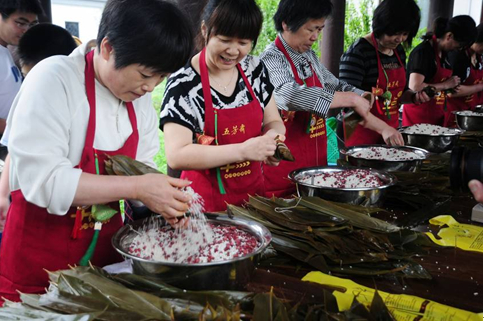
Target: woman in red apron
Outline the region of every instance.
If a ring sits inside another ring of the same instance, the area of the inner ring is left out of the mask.
[[[431,101],[421,104],[408,104],[404,105],[402,126],[409,126],[420,123],[425,123],[444,126],[445,112],[455,110],[453,103],[448,99],[446,91],[457,87],[460,83],[460,77],[452,75],[452,70],[446,59],[447,52],[460,48],[474,41],[476,32],[475,28],[475,24],[472,18],[468,16],[456,16],[449,20],[442,18],[437,18],[434,24],[433,34],[425,41],[416,47],[410,55],[407,67],[409,76],[408,79],[410,89],[417,91],[423,90],[426,86],[434,86],[437,93]]]
[[[476,42],[471,45],[470,47],[464,50],[452,53],[450,60],[456,74],[460,75],[461,79],[465,79],[461,86],[456,88],[456,92],[452,94],[450,99],[455,107],[456,110],[474,110],[476,106],[482,104],[482,83],[483,77],[482,62],[482,24],[477,27],[477,35]],[[455,117],[453,113],[446,113],[446,123],[447,127],[455,126]]]
[[[398,110],[400,105],[399,102],[405,89],[406,81],[405,69],[397,51],[394,48],[393,53],[398,59],[399,67],[395,69],[385,70],[380,60],[380,56],[374,34],[372,32],[371,36],[373,45],[375,48],[378,65],[378,77],[376,85],[373,92],[377,97],[373,106],[370,112],[378,118],[393,128],[398,128],[399,124],[399,115]],[[350,137],[345,137],[345,144],[347,147],[367,144],[384,144],[385,142],[382,136],[378,132],[365,128],[360,123]],[[382,96],[387,91],[391,94],[388,99]]]
[[[287,196],[295,192],[294,184],[288,179],[287,175],[292,171],[299,168],[314,166],[323,166],[327,165],[327,140],[326,123],[325,119],[309,112],[291,112],[282,112],[285,126],[286,126],[286,133],[290,133],[285,142],[291,152],[296,158],[296,162],[281,162],[278,167],[271,168],[264,165],[264,172],[265,184],[267,189],[266,194],[269,197],[274,196],[278,197],[283,196]],[[324,88],[311,65],[312,75],[303,80],[299,76],[293,62],[278,36],[275,41],[275,45],[279,49],[290,64],[296,83],[302,86]]]
[[[283,115],[287,134],[286,143],[296,159],[294,163],[282,163],[276,168],[264,167],[264,174],[267,196],[289,196],[296,192],[295,185],[288,178],[288,174],[295,169],[311,166],[324,166],[327,162],[327,144],[325,118],[330,108],[339,108],[346,107],[353,108],[358,114],[362,116],[365,127],[372,128],[381,128],[382,122],[369,113],[370,102],[361,96],[371,94],[339,80],[321,64],[318,57],[311,47],[318,39],[332,10],[331,0],[314,0],[306,1],[304,7],[294,0],[281,0],[274,18],[276,29],[279,33],[274,43],[269,45],[261,55],[261,58],[268,67],[270,73],[271,81],[274,86],[277,105]],[[398,135],[397,131],[392,128],[393,132]]]
[[[204,198],[204,207],[206,211],[224,211],[229,204],[239,205],[248,199],[248,195],[264,195],[264,187],[262,168],[262,161],[274,165],[278,163],[273,157],[276,145],[276,135],[284,141],[284,127],[271,94],[272,90],[264,65],[256,58],[247,56],[258,36],[262,20],[261,12],[254,1],[209,1],[205,10],[202,25],[202,35],[205,40],[205,48],[192,58],[191,62],[171,78],[167,85],[161,116],[161,126],[165,134],[165,143],[168,165],[174,169],[182,170],[182,178],[192,181],[191,187]],[[218,30],[224,30],[223,34],[218,34]],[[196,141],[193,144],[194,132]]]
[[[399,107],[402,102],[411,102],[412,100],[420,102],[429,100],[425,93],[412,91],[406,86],[405,53],[402,43],[410,44],[417,33],[420,20],[420,10],[414,0],[387,0],[380,3],[374,12],[372,24],[373,33],[364,36],[351,45],[341,58],[339,71],[341,79],[359,88],[373,93],[377,97],[371,109],[372,114],[394,130],[399,127]],[[386,133],[381,133],[358,125],[349,137],[345,137],[345,143],[346,147],[368,144],[386,144],[384,137]],[[398,143],[403,144],[403,139]]]
[[[104,161],[108,156],[120,154],[146,161],[153,157],[158,145],[156,119],[149,96],[141,97],[163,79],[164,74],[156,70],[172,72],[181,57],[188,59],[191,35],[189,25],[180,11],[174,5],[156,0],[145,0],[143,4],[108,0],[101,24],[98,48],[86,54],[86,45],[79,47],[68,57],[57,56],[39,63],[29,74],[14,105],[9,120],[9,149],[11,153],[11,171],[12,203],[9,209],[0,252],[0,297],[15,301],[19,300],[19,293],[42,293],[49,284],[47,271],[54,271],[74,265],[91,263],[100,267],[122,260],[111,245],[111,237],[123,224],[119,212],[119,199],[139,200],[174,223],[177,219],[175,213],[184,213],[188,208],[188,197],[175,187],[184,187],[190,183],[156,174],[136,177],[105,176]],[[170,52],[175,58],[153,64],[148,61],[152,55],[162,53],[171,41]],[[102,207],[116,214],[101,222],[95,220],[96,210]],[[176,19],[181,26],[174,35],[169,19]],[[150,42],[151,48],[136,47],[143,38]],[[133,20],[141,29],[118,33],[119,29],[132,30]],[[131,60],[122,59],[128,45]],[[141,77],[140,71],[152,73],[147,77]],[[91,244],[95,246],[94,251],[87,251]],[[189,45],[179,45],[182,38]],[[116,17],[116,24],[112,24],[112,17]],[[157,32],[150,32],[155,25]],[[163,41],[158,41],[161,32]]]

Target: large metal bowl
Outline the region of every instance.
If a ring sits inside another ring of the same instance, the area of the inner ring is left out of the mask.
[[[123,227],[112,237],[112,246],[123,256],[132,260],[133,273],[140,275],[158,278],[164,282],[183,289],[192,290],[233,290],[242,289],[248,282],[260,253],[268,246],[272,238],[268,229],[259,223],[239,218],[230,218],[224,215],[207,214],[208,222],[217,225],[231,225],[248,232],[257,237],[260,245],[253,253],[227,261],[194,264],[172,263],[148,260],[140,258],[129,253],[127,249],[137,234],[136,230],[154,222],[163,225],[164,221],[161,216],[137,221]]]
[[[482,113],[479,115],[466,115],[461,111],[457,111],[452,113],[456,114],[455,115],[456,125],[457,123],[458,128],[468,131],[483,131],[483,117]]]
[[[408,134],[403,131],[408,127],[404,127],[400,129],[400,130],[405,142],[405,145],[417,147],[424,149],[432,153],[443,153],[449,150],[451,150],[459,139],[460,135],[464,133],[465,131],[455,128],[448,128],[453,132],[446,134],[435,135],[431,134]]]
[[[357,167],[371,168],[388,172],[401,171],[416,172],[429,153],[425,150],[420,148],[409,146],[398,146],[376,145],[361,145],[340,150],[341,154],[345,155],[346,159],[350,165]],[[373,147],[377,147],[389,149],[397,149],[416,153],[422,159],[406,160],[390,160],[368,159],[353,156],[353,154],[365,149]]]
[[[293,171],[289,174],[289,178],[297,185],[297,191],[299,196],[316,196],[327,200],[358,205],[365,204],[365,205],[380,206],[386,189],[396,184],[397,179],[394,175],[381,171],[365,168],[367,170],[381,179],[384,185],[377,187],[355,188],[343,188],[323,187],[302,182],[303,178],[327,172],[337,172],[352,169],[359,169],[355,167],[335,167],[328,166],[324,167],[310,167],[298,169]]]

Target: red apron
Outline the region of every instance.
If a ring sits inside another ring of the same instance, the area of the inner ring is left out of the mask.
[[[295,158],[295,162],[281,161],[277,167],[263,165],[266,192],[266,196],[270,197],[274,196],[279,197],[289,196],[297,191],[295,186],[288,178],[288,174],[293,170],[305,167],[318,166],[323,166],[327,165],[327,140],[325,119],[305,111],[289,112],[283,112],[284,123],[286,127],[286,139],[285,143],[291,151]],[[296,67],[278,36],[275,41],[275,45],[284,55],[290,64],[296,82],[302,86],[324,88],[311,65],[312,76],[303,80],[299,78]]]
[[[458,111],[475,109],[476,105],[482,104],[482,91],[463,97],[457,97],[449,98],[449,102],[450,100],[454,109]],[[470,73],[466,80],[461,84],[464,85],[469,86],[482,83],[483,77],[483,73],[482,69],[477,69],[471,65],[470,69]],[[444,127],[455,127],[455,116],[452,112],[445,113],[445,118]],[[471,57],[469,51],[467,53],[470,61]]]
[[[441,91],[439,95],[427,102],[419,105],[411,104],[405,104],[403,110],[403,115],[402,126],[410,126],[415,124],[424,123],[443,126],[444,120],[444,104],[446,99],[444,91]],[[447,69],[442,67],[440,58],[438,54],[438,46],[435,35],[432,39],[433,44],[436,66],[437,70],[430,83],[434,84],[443,82],[452,76],[452,69]],[[452,107],[447,98],[447,109],[452,111]]]
[[[393,51],[398,60],[400,67],[396,69],[388,70],[384,70],[383,66],[381,62],[377,44],[373,32],[372,34],[373,45],[375,48],[378,65],[378,77],[376,85],[376,89],[382,89],[384,93],[387,90],[391,92],[392,98],[388,110],[391,119],[387,118],[387,107],[384,106],[383,98],[379,97],[375,102],[370,111],[373,115],[382,120],[390,126],[397,129],[399,125],[399,116],[398,112],[399,106],[399,100],[401,97],[406,84],[406,74],[404,65],[401,60],[396,49]],[[383,144],[385,143],[382,136],[373,130],[367,129],[360,125],[357,125],[357,127],[350,138],[345,137],[345,143],[346,147],[368,144]],[[385,72],[388,79],[385,76]]]
[[[227,204],[240,205],[248,199],[248,194],[256,195],[263,195],[264,191],[261,162],[251,161],[229,164],[214,169],[182,171],[181,177],[192,181],[191,187],[204,198],[204,207],[206,211],[226,211]],[[205,118],[204,135],[215,137],[215,145],[224,145],[241,143],[251,138],[260,136],[263,119],[263,110],[257,98],[240,65],[236,65],[251,96],[251,101],[246,105],[240,107],[228,109],[217,109],[213,108],[210,83],[205,57],[205,48],[201,52],[199,65],[205,104]]]
[[[67,214],[62,216],[50,214],[44,209],[26,201],[20,189],[12,192],[12,202],[9,209],[0,251],[0,297],[4,297],[10,300],[19,301],[17,290],[26,293],[44,293],[48,284],[48,275],[44,269],[51,271],[66,269],[71,265],[77,264],[86,251],[92,239],[94,231],[94,221],[87,212],[83,211],[80,232],[75,240],[71,237],[76,217],[76,207],[71,207]],[[90,107],[89,122],[87,128],[85,144],[79,165],[77,167],[88,173],[96,173],[94,150],[93,146],[96,126],[96,114],[94,85],[93,50],[86,55],[86,91]],[[90,262],[97,266],[103,266],[123,260],[111,246],[111,239],[114,233],[123,225],[121,215],[116,215],[108,222],[103,224],[94,254]],[[122,154],[135,158],[136,154],[139,136],[137,128],[136,117],[132,103],[126,103],[133,132],[126,141],[123,147],[116,151],[96,151],[98,156],[99,164],[104,164],[105,154],[111,155]],[[111,206],[119,210],[119,202],[112,202]],[[100,174],[105,174],[104,166],[99,166]]]

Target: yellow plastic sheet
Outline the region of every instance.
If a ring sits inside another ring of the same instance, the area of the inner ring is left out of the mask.
[[[441,304],[436,302],[409,295],[399,294],[399,295],[378,291],[389,310],[397,321],[408,321],[412,320],[431,321],[481,321],[483,317],[482,314],[473,313]],[[355,297],[361,303],[369,307],[373,299],[375,290],[358,284],[350,280],[336,277],[325,274],[321,272],[310,272],[301,280],[309,281],[325,285],[329,285],[341,288],[342,287],[346,289],[345,293],[335,290],[333,293],[337,300],[338,306],[340,311],[349,310]]]
[[[437,235],[442,239],[436,239],[432,233],[428,232],[426,233],[429,238],[438,245],[445,246],[457,247],[467,251],[483,252],[483,230],[482,226],[477,226],[466,224],[462,224],[458,222],[451,216],[445,215],[437,216],[429,220],[430,224],[439,226],[443,226],[447,225],[449,227],[441,228]]]

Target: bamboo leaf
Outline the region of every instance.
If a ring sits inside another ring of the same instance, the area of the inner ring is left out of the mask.
[[[385,232],[393,232],[400,230],[397,226],[375,218],[366,215],[359,212],[342,207],[338,204],[315,197],[303,197],[300,202],[300,204],[316,211],[325,213],[348,220],[353,226],[374,231]]]

